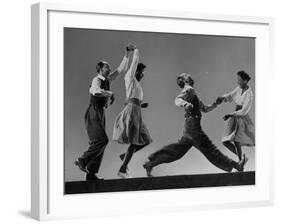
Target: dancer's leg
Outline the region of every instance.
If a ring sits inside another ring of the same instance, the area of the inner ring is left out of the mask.
[[[236,147],[237,151],[237,153],[239,160],[242,160],[242,151],[241,144],[240,143],[235,141],[234,143]]]
[[[149,144],[146,144],[142,145],[134,145],[134,153],[135,153],[147,146]],[[123,161],[127,153],[128,152],[120,154],[120,156],[119,156],[122,161]]]
[[[184,141],[180,141],[177,143],[175,143],[164,146],[164,147],[152,154],[148,157],[149,161],[144,164],[144,168],[146,169],[147,173],[148,176],[152,176],[151,175],[152,168],[163,163],[169,163],[177,160],[183,157],[189,150],[192,146],[193,145],[189,142]]]
[[[85,170],[94,174],[98,172],[100,167],[106,145],[108,144],[108,138],[105,129],[105,118],[103,108],[99,108],[95,106],[90,105],[85,115],[85,120],[86,128],[89,139],[89,146],[88,150],[84,152],[82,156],[78,158],[75,164],[79,166],[80,169]]]
[[[194,146],[199,149],[202,154],[214,165],[219,168],[228,172],[230,172],[234,168],[239,171],[243,171],[244,166],[247,161],[247,158],[244,158],[239,162],[234,161],[225,155],[219,150],[217,148],[203,131],[199,131],[201,132],[196,136],[193,138],[197,141],[194,142]]]
[[[148,145],[148,144],[143,145],[139,145],[131,144],[127,150],[126,154],[124,156],[123,162],[122,166],[121,166],[119,171],[125,173],[127,169],[127,167],[134,153],[140,150]],[[121,155],[122,155],[121,153],[120,157],[121,159]]]
[[[131,144],[128,148],[126,153],[124,157],[123,163],[119,170],[119,172],[126,173],[127,168],[128,164],[130,161],[132,157],[135,150],[135,148],[133,144]]]
[[[225,141],[223,142],[222,142],[225,147],[227,148],[233,153],[237,155],[238,155],[237,149],[236,148],[234,144],[229,141]]]

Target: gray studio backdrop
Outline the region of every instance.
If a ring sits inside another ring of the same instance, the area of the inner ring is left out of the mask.
[[[89,88],[92,78],[96,75],[95,66],[99,60],[105,60],[109,62],[112,69],[117,68],[124,54],[125,46],[129,43],[136,44],[140,52],[140,61],[147,65],[144,79],[142,84],[144,92],[144,101],[149,103],[149,107],[143,110],[143,118],[154,140],[152,144],[135,154],[129,165],[130,173],[135,177],[145,177],[145,171],[142,166],[148,155],[164,145],[176,141],[181,137],[184,119],[184,110],[174,105],[174,99],[180,90],[176,84],[176,78],[179,73],[186,72],[192,74],[195,81],[195,88],[202,101],[207,104],[212,102],[219,96],[232,90],[237,86],[236,79],[236,71],[245,69],[251,76],[250,85],[255,93],[255,38],[198,35],[142,32],[119,31],[65,28],[64,33],[64,144],[64,153],[65,181],[71,181],[84,180],[85,176],[74,164],[75,159],[87,149],[88,140],[84,125],[83,117],[89,102]],[[160,165],[154,169],[153,174],[158,175],[196,174],[213,173],[223,172],[207,161],[203,155],[193,147],[182,159],[173,163]],[[223,146],[220,141],[223,135],[226,123],[222,119],[223,115],[234,110],[234,104],[223,104],[213,111],[203,115],[202,126],[205,131],[222,152],[235,159],[237,158]],[[119,154],[125,151],[128,146],[110,141],[105,151],[99,174],[105,178],[110,179],[118,178],[116,174],[121,164]],[[112,83],[112,89],[115,93],[115,103],[106,110],[106,128],[109,139],[111,139],[114,119],[124,106],[125,94],[124,78],[120,77]],[[255,170],[255,148],[244,147],[244,151],[249,156],[249,161],[246,167],[246,171]],[[254,121],[254,114],[255,110],[253,105],[250,115]]]

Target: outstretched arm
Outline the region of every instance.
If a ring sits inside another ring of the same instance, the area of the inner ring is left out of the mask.
[[[126,71],[125,80],[127,80],[129,82],[133,79],[135,78],[135,74],[139,60],[139,51],[136,47],[136,49],[134,49],[132,61],[129,68],[127,72]]]
[[[116,79],[119,75],[123,74],[127,71],[128,67],[129,58],[129,54],[131,50],[130,48],[126,47],[125,55],[124,56],[120,64],[116,70],[109,74],[108,78],[109,82],[110,82]]]
[[[215,102],[213,104],[205,105],[204,104],[200,99],[199,101],[199,105],[200,111],[204,112],[205,113],[209,112],[216,108],[218,104]]]
[[[239,89],[239,87],[236,88],[232,91],[230,93],[226,94],[221,97],[222,98],[224,102],[232,102],[233,101],[233,97],[237,94],[237,92]]]

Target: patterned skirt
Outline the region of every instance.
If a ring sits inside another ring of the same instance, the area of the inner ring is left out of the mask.
[[[152,142],[152,139],[146,126],[142,119],[141,110],[141,105],[140,100],[133,98],[128,100],[126,105],[122,111],[117,115],[114,125],[113,134],[113,140],[116,141],[121,144],[129,144],[144,145],[148,144]]]
[[[255,134],[254,125],[249,115],[245,115],[247,116],[235,116],[230,118],[228,122],[225,135],[222,139],[222,142],[230,141],[234,141],[238,142],[243,146],[254,146],[255,144]]]

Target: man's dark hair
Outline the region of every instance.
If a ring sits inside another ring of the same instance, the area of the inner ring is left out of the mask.
[[[246,73],[246,72],[242,70],[242,71],[237,72],[237,75],[241,77],[243,80],[248,81],[252,78]]]
[[[96,69],[98,73],[99,73],[101,69],[102,69],[105,64],[105,62],[101,61],[97,63],[99,64],[96,65]]]
[[[140,77],[141,73],[140,73],[142,70],[146,68],[146,67],[147,66],[142,63],[138,63],[136,72],[135,76],[138,81],[142,80],[141,79]]]

